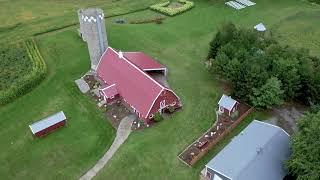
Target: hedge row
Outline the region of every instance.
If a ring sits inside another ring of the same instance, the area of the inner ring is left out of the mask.
[[[4,91],[0,91],[0,105],[3,105],[8,103],[32,90],[35,86],[39,85],[41,81],[45,78],[46,74],[47,71],[45,62],[42,57],[38,49],[34,40],[32,39],[28,39],[30,40],[27,40],[23,43],[26,49],[33,66],[32,71],[27,75],[17,82],[16,82],[8,89]]]
[[[170,1],[169,1],[162,3],[157,4],[150,6],[150,9],[154,10],[159,12],[170,16],[174,16],[178,14],[182,13],[194,7],[194,2],[185,0],[178,0],[178,2],[184,4],[180,7],[175,8],[171,7],[167,7],[170,3]]]

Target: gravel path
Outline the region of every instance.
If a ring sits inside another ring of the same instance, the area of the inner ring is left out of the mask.
[[[111,158],[117,150],[127,138],[131,132],[131,127],[132,123],[137,117],[134,115],[130,115],[122,119],[118,128],[116,137],[113,143],[109,149],[104,155],[96,164],[93,168],[92,168],[85,174],[81,177],[78,179],[83,180],[89,180],[93,178],[107,163]]]

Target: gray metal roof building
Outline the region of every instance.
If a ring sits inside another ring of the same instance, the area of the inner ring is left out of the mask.
[[[288,159],[290,155],[289,142],[289,135],[284,130],[279,127],[255,120],[254,120],[238,135],[218,154],[206,165],[207,173],[212,180],[222,180],[228,179],[237,180],[282,180],[287,173],[283,165],[284,161]]]
[[[62,110],[59,112],[48,117],[40,121],[38,121],[30,125],[29,126],[33,134],[35,134],[45,129],[62,121],[66,120],[66,117]]]

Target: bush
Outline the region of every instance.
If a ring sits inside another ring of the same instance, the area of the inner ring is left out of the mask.
[[[310,2],[320,4],[320,0],[309,0]]]
[[[188,10],[189,10],[194,7],[194,2],[185,0],[178,0],[178,2],[184,4],[180,7],[176,7],[176,8],[171,7],[167,7],[170,3],[170,1],[169,1],[162,3],[157,4],[150,6],[150,9],[154,10],[161,13],[171,16],[175,16],[176,15],[184,12]]]
[[[173,113],[175,111],[175,107],[173,106],[169,106],[168,111],[169,109],[169,113]]]
[[[154,120],[155,122],[159,122],[163,120],[163,118],[161,114],[159,113],[161,112],[157,112],[154,116]]]
[[[28,92],[34,87],[38,85],[45,77],[47,71],[45,63],[33,39],[29,39],[24,42],[23,45],[26,50],[27,55],[32,63],[32,70],[28,74],[24,76],[20,79],[12,84],[11,85],[10,87],[4,90],[0,91],[0,105],[3,105],[8,103]]]

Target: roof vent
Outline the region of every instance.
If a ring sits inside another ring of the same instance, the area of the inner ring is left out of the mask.
[[[118,54],[120,59],[121,59],[125,56],[123,56],[123,52],[121,51],[120,50]]]
[[[257,150],[257,154],[261,154],[263,151],[262,147],[259,147]]]

